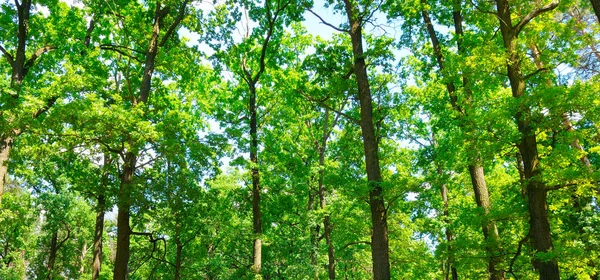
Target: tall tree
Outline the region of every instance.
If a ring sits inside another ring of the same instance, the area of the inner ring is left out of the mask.
[[[365,57],[365,52],[363,46],[363,26],[373,12],[366,9],[361,10],[357,2],[348,0],[344,0],[344,4],[349,26],[348,32],[351,37],[354,63],[353,68],[356,81],[358,88],[358,92],[360,103],[360,125],[362,134],[367,177],[371,189],[369,193],[370,199],[372,230],[372,235],[371,248],[373,267],[373,275],[375,280],[386,279],[390,279],[390,272],[389,249],[387,216],[382,184],[383,182],[379,160],[379,144],[377,138],[373,117],[373,107],[366,62]]]
[[[511,2],[507,0],[496,0],[497,15],[506,55],[506,68],[511,87],[512,95],[518,103],[518,108],[514,116],[521,138],[517,144],[520,153],[523,159],[524,173],[526,181],[526,187],[530,220],[530,231],[535,250],[541,253],[549,252],[553,246],[548,212],[547,199],[549,189],[540,178],[538,143],[534,123],[532,119],[530,105],[526,102],[527,95],[525,79],[521,65],[521,54],[518,48],[518,35],[530,21],[544,13],[553,10],[559,5],[557,1],[535,9],[520,19],[517,24],[513,24],[513,19],[511,11]],[[539,272],[540,279],[560,279],[557,258],[544,258],[534,257],[534,263]]]

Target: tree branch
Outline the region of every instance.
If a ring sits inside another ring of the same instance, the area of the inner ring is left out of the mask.
[[[524,26],[528,24],[531,20],[545,12],[550,11],[554,9],[558,6],[560,1],[556,0],[540,8],[536,9],[530,13],[520,20],[520,21],[514,28],[514,35],[516,38]]]
[[[187,0],[182,3],[182,7],[180,8],[179,13],[175,20],[169,27],[159,44],[159,47],[162,47],[170,37],[171,35],[179,25],[185,16],[185,12],[188,2],[188,0]]]
[[[299,90],[297,90],[298,93],[308,99],[309,101],[317,103],[320,106],[324,108],[332,111],[339,115],[341,115],[353,123],[357,125],[360,125],[360,121],[346,114],[340,110],[338,110],[330,106],[323,102],[324,101],[317,100],[310,96]]]
[[[31,67],[40,56],[49,51],[57,48],[50,46],[45,46],[43,47],[38,49],[30,58],[26,63],[24,66],[27,70]]]
[[[350,30],[344,29],[342,29],[333,25],[327,22],[320,16],[309,8],[307,8],[307,12],[308,11],[320,20],[322,24],[324,24],[339,32],[348,33],[350,32]]]
[[[0,50],[4,55],[7,59],[10,65],[13,66],[14,62],[14,60],[11,54],[7,52],[7,51],[1,44],[0,46]]]
[[[543,71],[551,70],[548,68],[543,67],[545,68],[539,68],[535,71],[531,73],[524,76],[525,81],[526,80],[534,76]]]

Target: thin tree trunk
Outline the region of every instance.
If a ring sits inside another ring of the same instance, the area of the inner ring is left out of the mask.
[[[258,153],[257,114],[256,89],[253,84],[250,87],[250,131],[250,158],[252,166],[251,168],[252,184],[252,202],[253,224],[254,241],[253,252],[253,264],[252,268],[254,273],[257,275],[261,275],[262,261],[262,218],[260,204],[261,193],[260,180],[260,176],[258,166]]]
[[[176,234],[175,238],[176,248],[175,272],[174,280],[180,280],[181,278],[182,257],[182,252],[183,246],[181,240],[181,225],[178,223],[176,226]]]
[[[98,280],[101,271],[102,255],[102,238],[104,226],[105,204],[106,202],[104,194],[100,194],[97,196],[96,219],[94,234],[94,248],[92,270],[92,280]]]
[[[458,273],[456,268],[454,265],[454,253],[452,245],[453,239],[453,235],[452,231],[449,226],[449,211],[448,192],[448,188],[446,183],[442,183],[440,187],[440,191],[443,204],[443,210],[442,214],[445,225],[445,229],[446,241],[448,244],[448,269],[445,275],[445,279],[448,280],[450,275],[452,280],[458,280]],[[436,170],[437,174],[441,177],[443,173],[442,169],[438,163]],[[437,146],[434,136],[433,139],[434,146]]]
[[[324,119],[322,141],[318,147],[319,153],[319,177],[318,181],[319,187],[318,191],[321,210],[325,209],[326,205],[325,197],[326,193],[326,190],[324,182],[325,174],[324,170],[325,168],[325,154],[327,146],[327,142],[330,134],[329,121],[329,112],[328,108],[325,112]],[[332,242],[332,226],[330,222],[330,213],[325,213],[323,222],[324,228],[324,235],[326,242],[328,254],[328,262],[327,267],[329,279],[335,279],[335,254]]]
[[[390,279],[389,244],[387,219],[383,191],[381,184],[383,182],[379,163],[378,148],[378,144],[373,119],[373,114],[371,92],[367,72],[364,52],[362,43],[363,39],[362,32],[362,24],[358,8],[355,2],[348,0],[344,0],[345,7],[350,28],[350,35],[353,47],[354,67],[354,72],[358,88],[360,104],[360,114],[361,118],[360,123],[363,141],[367,178],[371,189],[369,193],[370,199],[370,207],[372,226],[371,249],[372,253],[373,275],[375,280]]]
[[[448,207],[448,191],[447,184],[443,183],[440,188],[443,205],[443,214],[446,225],[445,233],[446,237],[446,241],[448,242],[448,266],[450,275],[452,280],[458,280],[458,274],[457,269],[454,265],[454,253],[452,245],[453,239],[453,234],[451,230],[448,225],[448,218],[449,214]],[[445,279],[448,279],[448,275],[446,275]]]
[[[521,140],[517,145],[523,159],[524,173],[526,180],[527,197],[529,204],[528,208],[530,217],[530,230],[535,250],[543,253],[551,251],[553,247],[547,205],[547,195],[548,189],[539,179],[539,157],[535,129],[532,124],[530,106],[524,103],[525,91],[525,80],[521,68],[519,54],[517,50],[517,35],[528,22],[527,18],[531,19],[544,12],[554,9],[559,3],[554,2],[529,14],[513,27],[509,0],[496,0],[497,12],[500,28],[507,57],[506,66],[513,96],[519,103],[515,119],[518,129],[521,134]],[[534,266],[539,272],[540,279],[545,280],[560,279],[558,261],[554,258],[544,260],[534,257]]]
[[[102,257],[103,232],[104,228],[104,219],[106,208],[106,201],[105,192],[108,182],[109,170],[109,166],[112,162],[109,152],[104,152],[103,172],[97,195],[96,218],[94,233],[94,241],[93,245],[94,247],[92,269],[92,280],[98,280],[101,271]]]

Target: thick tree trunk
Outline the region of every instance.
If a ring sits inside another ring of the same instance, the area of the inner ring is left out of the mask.
[[[130,252],[130,240],[131,230],[129,222],[130,218],[131,196],[131,189],[133,174],[135,170],[136,156],[133,152],[128,152],[125,157],[118,196],[117,233],[117,242],[116,255],[113,276],[113,280],[123,280],[127,279],[128,273],[128,264]]]
[[[102,238],[104,226],[105,204],[106,202],[105,197],[102,193],[97,196],[96,219],[94,234],[94,250],[93,254],[92,275],[92,280],[96,280],[100,278],[99,277],[101,269],[102,257]]]
[[[12,148],[13,142],[12,138],[7,138],[3,139],[0,139],[0,203],[1,203],[3,195],[5,191],[5,184],[7,179],[8,173],[8,168],[7,164],[10,157],[10,152]]]
[[[600,0],[590,0],[591,3],[596,16],[599,23],[600,23]]]
[[[378,154],[378,146],[373,119],[373,114],[371,92],[367,72],[364,52],[362,44],[363,39],[362,34],[362,24],[358,9],[352,1],[348,0],[344,0],[347,15],[350,26],[350,35],[353,47],[354,67],[354,73],[356,77],[360,103],[360,114],[361,118],[360,123],[363,141],[367,178],[371,188],[369,195],[372,226],[372,239],[371,244],[373,268],[373,275],[375,280],[390,279],[389,244],[387,218],[382,186],[381,187],[382,179]]]
[[[553,247],[547,207],[547,187],[539,179],[539,159],[535,129],[532,124],[531,117],[531,110],[528,104],[524,104],[525,90],[525,80],[521,68],[519,55],[517,49],[517,36],[527,22],[520,22],[517,26],[512,25],[510,5],[508,0],[496,0],[498,19],[505,49],[508,56],[506,66],[513,96],[519,103],[515,118],[521,137],[518,148],[523,160],[524,173],[526,181],[527,196],[529,205],[530,225],[530,231],[535,250],[539,252],[550,252]],[[539,272],[540,279],[545,280],[560,279],[558,263],[555,258],[543,260],[535,257],[534,266]],[[538,15],[543,12],[555,8],[557,4],[553,4],[544,10],[536,10]],[[530,14],[530,19],[534,18],[537,14]]]
[[[251,168],[252,184],[252,202],[253,224],[254,241],[253,252],[253,264],[252,268],[254,273],[257,275],[261,275],[262,261],[262,220],[260,204],[261,193],[260,180],[260,176],[258,166],[258,137],[257,130],[258,126],[257,119],[257,104],[256,100],[257,96],[255,87],[251,84],[250,89],[250,147],[250,158],[252,166]]]

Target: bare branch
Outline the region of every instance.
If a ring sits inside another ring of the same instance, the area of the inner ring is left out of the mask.
[[[559,0],[556,0],[544,6],[533,11],[527,15],[523,18],[521,20],[514,28],[514,35],[516,38],[524,26],[528,24],[531,20],[540,15],[543,13],[550,11],[556,8],[559,4]]]
[[[547,68],[543,67],[545,68],[539,68],[535,71],[531,73],[524,76],[525,81],[526,80],[540,73],[541,72],[550,70],[551,69]]]
[[[349,33],[350,31],[351,30],[343,29],[342,29],[338,27],[334,26],[334,25],[327,22],[320,16],[309,8],[307,8],[307,10],[321,21],[321,23],[326,25],[339,32]]]

